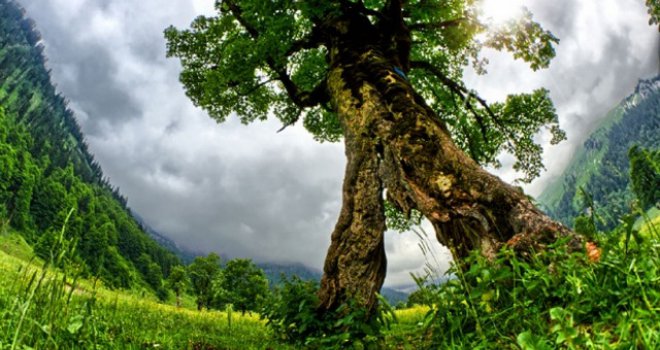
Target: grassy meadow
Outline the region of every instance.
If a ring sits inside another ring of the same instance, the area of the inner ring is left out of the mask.
[[[195,310],[158,303],[156,297],[151,294],[127,291],[114,291],[104,288],[93,281],[77,279],[74,271],[59,271],[44,266],[43,262],[33,257],[30,247],[16,234],[4,234],[0,239],[0,325],[0,349],[91,349],[96,348],[137,349],[154,348],[167,349],[263,349],[268,348],[287,349],[284,345],[274,344],[273,338],[257,315]]]
[[[294,349],[294,347],[278,341],[278,337],[271,332],[257,314],[216,311],[197,311],[191,297],[184,298],[183,307],[176,308],[173,299],[166,304],[158,302],[154,294],[138,291],[116,291],[107,289],[98,282],[76,278],[75,272],[68,269],[61,271],[49,267],[34,255],[21,236],[15,233],[2,233],[0,239],[0,349],[221,349]],[[423,306],[397,312],[399,322],[387,333],[393,348],[410,349],[419,337],[416,327],[429,309]]]
[[[631,219],[609,234],[599,233],[600,258],[598,262],[591,261],[583,254],[567,255],[560,246],[523,262],[504,249],[495,262],[488,262],[475,255],[468,270],[453,270],[457,277],[442,285],[423,287],[421,306],[397,310],[387,315],[390,324],[376,341],[359,342],[339,336],[331,339],[342,339],[333,349],[652,349],[660,347],[660,237],[660,215],[651,209],[640,224]],[[293,346],[285,342],[282,335],[275,334],[257,314],[230,311],[197,311],[192,297],[184,296],[183,307],[177,308],[173,297],[161,304],[153,293],[142,290],[110,290],[97,281],[79,278],[74,265],[57,269],[51,267],[66,259],[66,248],[49,263],[39,260],[17,232],[2,232],[0,238],[0,349],[294,349],[306,347],[304,340]],[[311,348],[327,349],[318,343]]]

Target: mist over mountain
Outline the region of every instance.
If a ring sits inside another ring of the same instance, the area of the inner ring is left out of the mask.
[[[174,265],[180,264],[177,257],[148,236],[127,207],[127,199],[107,179],[98,163],[89,151],[75,115],[68,106],[68,100],[58,92],[51,80],[40,34],[35,30],[35,22],[26,17],[25,11],[14,1],[0,0],[0,222],[3,233],[18,233],[31,245],[38,256],[45,260],[52,259],[56,247],[65,243],[74,248],[70,263],[79,265],[85,276],[95,276],[108,286],[115,288],[161,288],[161,281]]]
[[[640,80],[633,93],[613,107],[574,155],[571,162],[562,175],[549,185],[537,199],[551,215],[570,226],[574,217],[580,214],[586,208],[580,188],[593,198],[596,211],[603,220],[603,228],[611,228],[618,224],[617,219],[630,210],[630,204],[634,197],[630,184],[630,169],[627,151],[634,145],[649,149],[657,149],[660,145],[660,76],[646,80]]]

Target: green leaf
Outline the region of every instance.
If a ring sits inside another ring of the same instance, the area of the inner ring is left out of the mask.
[[[72,317],[67,328],[68,332],[71,334],[75,334],[82,328],[84,319],[82,315],[77,315],[73,317]]]
[[[565,310],[563,308],[559,307],[557,307],[550,309],[550,313],[549,311],[552,320],[561,320],[565,314]]]
[[[553,348],[542,338],[537,336],[535,336],[530,330],[526,330],[528,331],[523,332],[518,335],[516,339],[519,346],[524,350],[549,350]]]

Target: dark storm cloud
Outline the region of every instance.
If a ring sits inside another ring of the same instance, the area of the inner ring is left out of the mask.
[[[109,178],[128,198],[130,206],[152,226],[182,246],[204,252],[215,251],[228,256],[250,257],[260,261],[301,262],[317,268],[321,266],[340,207],[344,157],[342,144],[317,144],[299,125],[276,134],[280,125],[272,120],[247,127],[234,120],[218,125],[190,103],[178,82],[179,62],[166,58],[162,30],[171,24],[181,28],[187,26],[200,11],[212,9],[213,0],[108,0],[20,0],[42,33],[53,78],[61,92],[70,100],[93,152]],[[658,31],[647,26],[642,0],[535,0],[528,4],[537,19],[562,40],[550,70],[534,73],[518,62],[512,64],[509,55],[492,54],[489,76],[470,79],[470,85],[490,98],[500,98],[508,93],[528,91],[543,86],[549,88],[558,108],[562,124],[569,134],[569,142],[549,152],[568,152],[594,123],[594,119],[631,91],[638,78],[657,71]],[[419,248],[417,235],[388,232],[385,237],[388,256],[388,284],[410,284],[409,272],[428,263]],[[558,173],[566,157],[546,157],[550,175]],[[437,249],[438,265],[445,269],[449,259],[448,251]]]
[[[321,264],[338,211],[343,160],[340,145],[325,145],[311,153],[304,144],[289,144],[284,149],[286,135],[275,135],[275,123],[252,126],[252,136],[240,145],[232,128],[245,129],[236,121],[229,122],[224,129],[216,126],[211,120],[202,119],[199,128],[214,130],[215,139],[203,145],[212,147],[206,150],[186,149],[180,146],[197,133],[184,124],[183,131],[156,143],[159,147],[145,148],[130,158],[132,163],[126,166],[133,169],[121,186],[124,192],[150,194],[129,197],[130,204],[153,223],[154,227],[176,239],[179,244],[195,251],[217,251],[231,257],[248,256],[257,260],[286,262],[301,261],[317,267]],[[121,161],[122,149],[107,155],[112,163]],[[306,137],[300,132],[293,137]],[[126,148],[131,149],[135,147],[127,143]]]
[[[80,120],[85,132],[88,136],[94,136],[104,132],[103,126],[113,127],[132,118],[140,117],[141,107],[131,94],[117,79],[119,63],[112,52],[113,48],[105,43],[83,35],[89,28],[90,19],[86,21],[84,13],[80,13],[81,18],[63,21],[61,16],[53,16],[61,10],[56,2],[25,2],[28,13],[37,23],[37,28],[48,28],[42,34],[45,41],[48,58],[59,89],[78,106],[79,112],[88,117]],[[100,3],[99,12],[107,11],[107,5]]]
[[[62,89],[68,91],[67,96],[79,102],[80,109],[90,116],[95,116],[85,121],[85,130],[91,136],[96,136],[105,131],[104,126],[115,127],[133,118],[139,118],[141,114],[141,107],[132,97],[128,91],[114,80],[117,71],[113,71],[114,65],[109,58],[108,52],[103,49],[95,50],[90,47],[79,47],[73,50],[79,54],[61,58],[70,66],[76,68],[73,74],[75,81],[62,81]]]

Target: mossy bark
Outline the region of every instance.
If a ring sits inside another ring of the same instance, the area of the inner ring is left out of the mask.
[[[356,298],[371,311],[375,304],[374,295],[381,287],[385,271],[383,244],[384,221],[382,200],[384,188],[388,200],[407,214],[413,209],[418,210],[432,223],[439,241],[450,248],[456,258],[464,257],[475,248],[491,258],[506,243],[524,255],[540,249],[562,237],[568,237],[568,244],[575,250],[583,248],[582,238],[538,210],[521,191],[484,170],[454,143],[447,128],[436,114],[415,91],[407,79],[395,70],[400,61],[398,57],[391,57],[381,43],[371,39],[377,34],[368,32],[369,24],[363,21],[361,35],[351,35],[361,29],[355,18],[338,21],[329,53],[331,69],[326,80],[334,110],[338,113],[346,138],[347,165],[343,206],[327,257],[320,293],[321,309],[330,309],[350,298]]]
[[[349,299],[353,299],[358,305],[366,307],[370,313],[376,304],[376,293],[382,287],[386,270],[386,261],[383,237],[385,229],[385,223],[382,182],[378,173],[381,162],[377,154],[377,143],[370,137],[364,137],[369,133],[368,128],[361,124],[363,120],[360,115],[354,115],[353,118],[343,120],[347,161],[343,187],[343,204],[338,221],[334,230],[326,259],[319,297],[322,310],[334,310]]]

